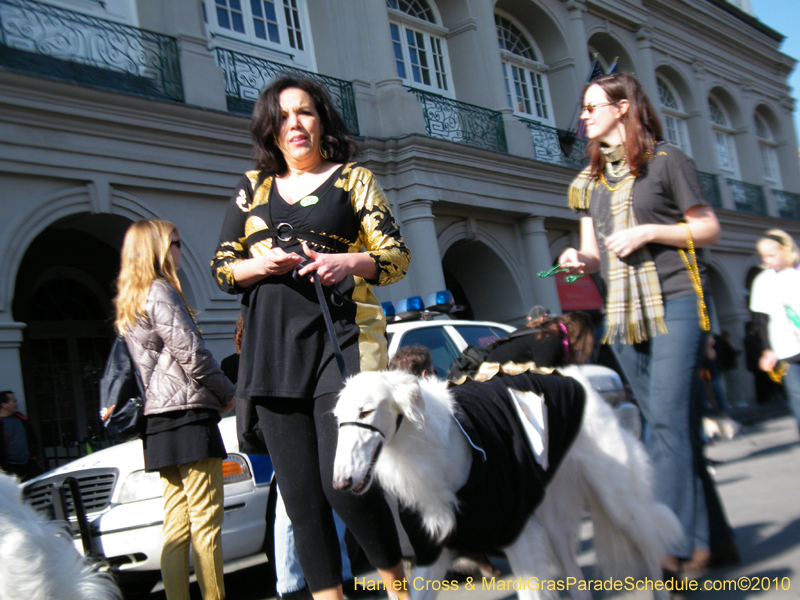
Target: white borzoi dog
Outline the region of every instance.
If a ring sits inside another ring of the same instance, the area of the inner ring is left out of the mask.
[[[43,514],[37,512],[22,500],[20,489],[15,478],[0,473],[0,600],[119,600],[122,596],[110,575],[98,572],[92,563],[77,552],[69,534],[64,529],[62,524],[48,520]]]
[[[661,580],[660,558],[667,554],[668,547],[684,538],[679,521],[668,507],[653,500],[650,465],[644,446],[618,424],[611,408],[596,393],[575,367],[561,370],[579,380],[586,391],[586,402],[580,431],[548,487],[546,495],[514,543],[504,549],[515,577],[526,581],[531,577],[553,581],[551,566],[560,566],[563,575],[578,582],[568,589],[575,600],[591,598],[576,558],[581,518],[588,503],[594,527],[594,545],[601,574],[614,577],[645,576],[653,582]],[[426,530],[436,542],[443,542],[454,528],[458,508],[456,493],[466,482],[473,457],[468,442],[453,418],[454,400],[445,382],[434,378],[420,378],[398,371],[360,373],[347,381],[334,411],[340,426],[334,473],[334,487],[364,493],[373,479],[400,504],[419,512]],[[442,580],[454,553],[445,549],[435,563],[413,574],[426,580]],[[553,597],[550,591],[526,589],[518,591],[521,599],[530,600]],[[430,599],[436,593],[411,589],[412,597]],[[358,422],[363,426],[341,428],[341,424]],[[656,598],[668,598],[666,591],[656,592]]]

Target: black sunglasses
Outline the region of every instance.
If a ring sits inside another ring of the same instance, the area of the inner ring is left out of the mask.
[[[590,103],[581,107],[581,116],[584,112],[588,112],[590,115],[600,108],[611,105],[616,105],[619,101],[609,101],[609,102],[594,104]]]
[[[170,246],[174,246],[178,248],[179,249],[181,249],[182,245],[181,244],[181,240],[174,240],[173,242],[172,240]]]

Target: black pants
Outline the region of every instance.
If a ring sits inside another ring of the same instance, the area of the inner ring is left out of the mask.
[[[378,487],[374,486],[364,495],[356,495],[349,491],[341,492],[333,489],[333,467],[338,437],[337,424],[332,412],[337,395],[333,392],[314,399],[253,398],[259,421],[269,450],[289,518],[292,522],[298,555],[307,584],[312,592],[341,584],[341,556],[331,508],[339,515],[361,546],[374,567],[384,569],[392,568],[401,561],[400,544],[391,511]]]

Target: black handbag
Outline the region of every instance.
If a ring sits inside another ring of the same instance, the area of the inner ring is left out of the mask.
[[[112,346],[103,376],[100,380],[100,414],[103,424],[112,440],[120,442],[140,437],[144,432],[145,419],[143,415],[144,401],[143,387],[124,338],[117,337]]]

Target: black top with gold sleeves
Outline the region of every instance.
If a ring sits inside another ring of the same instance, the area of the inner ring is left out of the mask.
[[[291,274],[267,277],[247,289],[240,288],[233,280],[233,268],[238,261],[258,256],[274,245],[302,255],[301,240],[317,252],[366,252],[375,260],[378,276],[372,283],[351,274],[335,285],[323,288],[349,373],[386,368],[387,356],[384,313],[371,290],[372,284],[383,285],[397,281],[405,275],[409,262],[409,255],[384,193],[371,171],[355,163],[349,163],[340,167],[316,190],[293,205],[286,203],[273,185],[274,177],[269,173],[250,171],[242,178],[229,203],[216,254],[211,264],[214,277],[221,289],[229,293],[243,293],[242,304],[244,327],[237,393],[239,399],[263,396],[310,398],[339,390],[342,384],[313,285],[306,281],[296,281]]]

